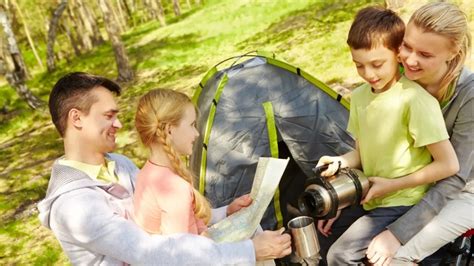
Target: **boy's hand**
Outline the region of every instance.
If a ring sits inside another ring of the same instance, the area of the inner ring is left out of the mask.
[[[338,210],[335,217],[327,220],[318,220],[317,224],[317,228],[319,232],[326,237],[328,237],[331,233],[331,228],[333,224],[339,217],[341,213],[341,210]]]
[[[363,200],[362,199],[361,204],[365,204],[366,203],[372,199],[380,197],[384,195],[393,191],[395,191],[394,188],[393,180],[391,179],[384,178],[380,177],[368,177],[368,179],[371,185],[367,194]]]
[[[247,207],[252,203],[252,199],[249,194],[245,194],[235,199],[231,202],[227,208],[226,214],[228,216],[238,211],[243,208]]]
[[[328,165],[328,167],[325,171],[321,172],[321,176],[328,177],[332,176],[338,171],[341,166],[339,162],[341,162],[341,158],[338,156],[333,157],[331,156],[322,156],[318,162],[316,166],[317,167],[325,165]]]

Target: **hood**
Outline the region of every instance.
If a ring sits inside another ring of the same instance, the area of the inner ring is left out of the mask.
[[[45,198],[38,203],[39,218],[42,225],[50,229],[50,216],[52,207],[55,201],[62,195],[75,190],[83,188],[103,186],[103,184],[97,181],[93,180],[83,172],[72,167],[60,165],[57,160],[53,165],[51,176]]]

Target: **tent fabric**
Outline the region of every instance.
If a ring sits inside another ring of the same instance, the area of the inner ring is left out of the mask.
[[[285,172],[279,187],[279,204],[272,201],[265,213],[261,223],[263,229],[275,229],[277,225],[277,217],[279,212],[283,213],[283,222],[287,222],[294,211],[297,198],[304,189],[305,178],[313,176],[312,169],[322,155],[331,155],[342,154],[352,149],[355,141],[346,130],[348,118],[348,102],[321,82],[305,72],[286,63],[267,56],[256,55],[248,60],[221,70],[211,69],[200,84],[193,98],[199,108],[198,127],[201,136],[196,140],[190,162],[191,171],[199,174],[195,183],[199,185],[199,189],[209,200],[214,208],[229,204],[234,198],[250,192],[259,157],[271,157],[272,153],[265,110],[265,105],[271,102],[277,134],[279,153],[280,158],[292,157],[290,163]],[[275,211],[275,206],[282,208]]]

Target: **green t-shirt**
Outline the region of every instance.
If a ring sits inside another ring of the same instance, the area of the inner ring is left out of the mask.
[[[369,177],[374,176],[389,178],[398,178],[414,172],[424,167],[432,161],[431,155],[426,146],[449,138],[438,101],[416,83],[402,76],[399,81],[388,90],[384,92],[376,94],[372,92],[370,85],[365,84],[355,90],[351,97],[350,115],[348,129],[359,142],[361,163],[365,174]],[[364,209],[368,210],[379,207],[400,206],[410,206],[416,204],[431,186],[427,184],[390,193],[382,197],[374,199],[363,205]]]

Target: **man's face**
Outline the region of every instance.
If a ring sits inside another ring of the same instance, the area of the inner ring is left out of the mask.
[[[78,129],[81,131],[80,136],[85,150],[89,150],[92,152],[103,153],[112,152],[116,146],[116,136],[117,130],[121,128],[122,126],[117,116],[118,112],[118,107],[112,92],[103,87],[97,87],[90,92],[97,101],[93,103],[88,114],[81,113],[81,127]]]

